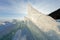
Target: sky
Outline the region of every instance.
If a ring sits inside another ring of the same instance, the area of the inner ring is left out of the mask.
[[[27,4],[29,3],[36,9],[40,12],[42,12],[42,13],[47,15],[48,14],[60,8],[60,0],[0,0],[0,19],[10,19],[19,18],[17,19],[22,18],[27,15]]]

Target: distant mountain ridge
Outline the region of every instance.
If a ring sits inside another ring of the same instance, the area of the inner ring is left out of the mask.
[[[60,8],[55,11],[49,14],[49,16],[50,16],[55,19],[60,19]]]

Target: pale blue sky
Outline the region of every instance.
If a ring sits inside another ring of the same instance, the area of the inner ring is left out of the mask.
[[[27,12],[27,4],[30,3],[31,3],[32,6],[39,11],[45,14],[48,14],[54,11],[59,8],[60,8],[60,0],[0,0],[0,19],[3,18],[21,18],[25,16],[26,16]]]

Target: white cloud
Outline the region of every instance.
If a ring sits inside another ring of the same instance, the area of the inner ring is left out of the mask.
[[[0,11],[7,11],[5,10],[9,11],[8,10],[11,12],[18,13],[26,13],[26,3],[24,3],[24,0],[9,0],[9,2],[13,5],[9,6],[4,7],[6,6],[0,6]]]

